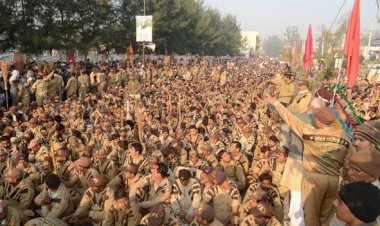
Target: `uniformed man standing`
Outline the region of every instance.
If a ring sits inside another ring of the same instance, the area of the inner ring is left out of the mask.
[[[296,95],[291,103],[288,107],[289,110],[293,112],[296,112],[303,113],[307,111],[309,103],[310,103],[312,96],[308,88],[308,83],[306,80],[302,80],[298,82],[299,90],[298,94]]]
[[[333,126],[336,119],[334,112],[328,108],[324,108],[315,113],[316,128],[309,124],[304,123],[295,116],[278,101],[274,98],[267,98],[266,102],[274,105],[276,110],[285,122],[298,137],[302,137],[304,146],[303,161],[303,165],[305,170],[302,189],[306,225],[328,225],[334,213],[332,202],[334,200],[339,187],[339,177],[342,166],[347,169],[347,162],[354,150],[349,138],[342,129],[338,129]]]
[[[24,112],[28,112],[29,108],[30,100],[30,94],[27,88],[17,79],[16,78],[13,82],[16,88],[16,100],[17,102],[21,102],[23,106],[23,110]]]
[[[68,80],[66,85],[65,88],[66,92],[66,96],[67,98],[75,96],[77,96],[78,88],[78,81],[75,75],[72,75]]]
[[[90,79],[88,75],[86,74],[85,73],[83,69],[81,72],[81,73],[78,78],[78,93],[79,97],[84,98],[88,92],[89,91],[90,83]]]

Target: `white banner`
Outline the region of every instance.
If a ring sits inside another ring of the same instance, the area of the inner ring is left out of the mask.
[[[136,16],[136,41],[139,42],[152,42],[152,33],[153,23],[153,19],[152,15],[148,15],[150,16]]]

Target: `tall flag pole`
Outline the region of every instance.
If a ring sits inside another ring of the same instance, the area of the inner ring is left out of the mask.
[[[297,42],[298,41],[294,40],[292,52],[292,65],[296,65],[297,61]]]
[[[346,37],[344,47],[344,53],[347,57],[347,65],[346,72],[348,79],[348,84],[351,89],[355,84],[358,76],[359,70],[360,60],[359,62],[360,56],[360,0],[355,0],[354,6],[350,17],[346,33]]]
[[[305,49],[304,57],[303,59],[304,67],[305,71],[310,71],[310,70],[312,66],[312,60],[314,53],[313,45],[312,30],[311,25],[309,25],[306,42]]]

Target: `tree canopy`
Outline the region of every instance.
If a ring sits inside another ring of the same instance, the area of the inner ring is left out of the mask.
[[[91,50],[105,53],[112,50],[118,53],[125,53],[127,46],[132,43],[135,50],[141,49],[135,39],[136,26],[135,21],[135,15],[143,15],[144,0],[15,0],[0,0],[0,51],[5,51],[11,49],[18,49],[26,53],[40,53],[46,50],[67,50],[75,49],[86,55]],[[146,0],[146,15],[153,15],[153,41],[157,46],[157,52],[162,54],[166,53],[170,54],[174,52],[180,54],[188,53],[214,55],[238,55],[242,43],[240,31],[240,26],[233,15],[222,15],[218,10],[206,6],[202,0]]]

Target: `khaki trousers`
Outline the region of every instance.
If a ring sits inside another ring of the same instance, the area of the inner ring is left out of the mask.
[[[335,210],[333,206],[333,202],[336,198],[339,187],[339,177],[310,172],[305,172],[303,182],[302,189],[303,202],[305,218],[305,224],[308,226],[328,226],[335,212]]]

